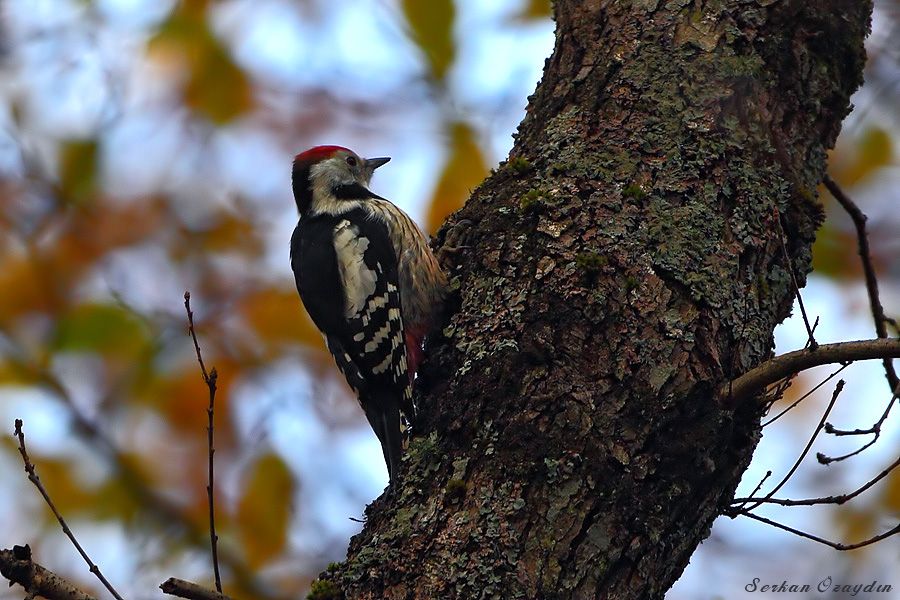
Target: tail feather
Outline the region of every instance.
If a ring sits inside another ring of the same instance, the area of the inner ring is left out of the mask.
[[[381,444],[384,457],[389,473],[389,479],[392,484],[398,476],[402,451],[402,440],[399,403],[397,398],[390,394],[376,394],[364,399],[363,404],[367,418]]]

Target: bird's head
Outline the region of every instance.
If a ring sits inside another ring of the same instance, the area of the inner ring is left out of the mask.
[[[337,203],[348,200],[362,200],[368,198],[377,197],[368,190],[369,182],[375,169],[389,161],[390,157],[361,158],[354,152],[342,146],[327,145],[314,147],[295,156],[292,175],[293,190],[298,209],[301,215],[306,214],[320,205]]]

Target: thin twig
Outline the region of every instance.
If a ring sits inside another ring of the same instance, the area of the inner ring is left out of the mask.
[[[829,457],[821,453],[817,454],[817,458],[821,464],[828,464],[848,459],[859,454],[876,443],[880,439],[882,425],[889,415],[891,407],[898,397],[900,397],[900,385],[898,385],[891,398],[886,409],[879,420],[871,427],[867,429],[846,430],[842,430],[835,428],[830,423],[826,423],[826,433],[837,436],[850,436],[874,434],[871,440],[853,452],[837,457]]]
[[[187,543],[198,548],[207,542],[207,531],[201,530],[183,510],[168,498],[150,487],[132,463],[126,459],[113,440],[102,427],[87,416],[73,400],[69,392],[56,375],[44,367],[19,359],[14,364],[50,390],[66,409],[73,422],[73,431],[84,439],[87,444],[101,453],[113,468],[125,487],[144,510],[157,521],[168,527],[177,526]],[[256,598],[276,599],[281,598],[264,587],[247,565],[244,559],[227,547],[219,548],[219,557],[228,567],[237,587],[245,589]],[[103,405],[109,402],[105,400],[98,404]]]
[[[215,398],[217,387],[217,372],[214,367],[207,373],[194,327],[193,314],[190,305],[190,293],[186,291],[184,295],[184,303],[188,319],[189,329],[193,342],[203,378],[209,390],[209,402],[207,410],[208,422],[207,428],[208,446],[208,482],[207,489],[209,513],[210,542],[216,589],[221,594],[222,589],[218,558],[217,544],[218,538],[215,527],[214,478],[214,414]]]
[[[858,543],[852,544],[845,544],[837,543],[771,520],[746,511],[738,511],[734,516],[744,516],[767,524],[783,530],[841,551],[847,551],[856,549],[873,544],[893,535],[900,533],[900,524],[887,531]]]
[[[799,500],[773,498],[771,497],[755,497],[756,490],[749,497],[741,498],[736,498],[731,502],[734,504],[747,504],[752,502],[758,505],[764,503],[781,505],[782,506],[806,506],[830,504],[841,505],[861,494],[883,479],[893,471],[900,465],[900,457],[875,477],[867,482],[863,485],[852,492],[845,494]]]
[[[851,218],[856,229],[859,255],[861,259],[868,296],[876,333],[879,338],[888,338],[887,325],[889,320],[885,315],[879,296],[878,283],[870,251],[866,229],[867,216],[857,206],[830,177],[826,174],[823,180],[826,187]],[[885,373],[892,392],[900,385],[900,381],[890,358],[884,358],[884,365]]]
[[[89,567],[90,572],[94,574],[112,595],[118,600],[122,600],[122,598],[101,572],[98,566],[94,564],[88,555],[79,543],[53,502],[40,480],[26,450],[23,428],[23,423],[21,419],[15,419],[15,435],[18,439],[18,448],[23,460],[25,469],[28,475],[28,479],[34,484],[57,519],[65,533]]]
[[[807,443],[804,449],[799,456],[790,470],[784,477],[770,492],[765,495],[765,498],[771,498],[789,481],[807,455],[819,434],[823,429],[826,421],[836,401],[843,389],[845,384],[844,380],[839,380],[836,386],[831,399],[822,416],[819,423]],[[757,502],[747,510],[752,510],[758,507],[761,503]]]
[[[204,382],[209,382],[209,376],[204,363],[197,337],[195,332],[193,318],[193,312],[190,306],[190,300],[191,296],[189,291],[184,292],[184,303],[187,314],[189,325],[189,332],[192,338],[198,362],[200,366],[202,375]]]
[[[772,424],[798,405],[849,366],[850,363],[845,363],[838,369],[831,374],[776,415],[761,425],[762,429]],[[826,432],[828,425],[826,422]]]
[[[877,435],[854,451],[837,457],[831,457],[820,452],[816,455],[818,463],[825,465],[835,462],[839,462],[856,456],[875,444],[878,440],[878,435]]]
[[[16,366],[31,375],[51,391],[67,410],[73,421],[73,431],[84,439],[87,444],[101,452],[108,461],[132,496],[148,514],[168,527],[175,525],[179,527],[186,541],[193,546],[203,546],[207,531],[201,531],[182,509],[165,496],[150,487],[132,463],[126,459],[113,440],[101,426],[87,416],[73,400],[69,392],[55,374],[44,367],[20,359],[15,362]],[[262,585],[241,556],[226,547],[219,549],[219,557],[228,567],[237,586],[248,590],[254,597],[275,599],[280,598]],[[98,404],[107,404],[106,399]]]
[[[744,509],[747,503],[754,500],[754,498],[764,484],[772,474],[772,470],[768,470],[751,493],[748,498],[738,499],[733,500],[732,503],[741,505],[739,509]]]
[[[814,337],[814,332],[807,315],[798,283],[787,248],[786,241],[786,237],[781,222],[780,213],[776,211],[775,220],[778,227],[781,246],[788,272],[789,272],[803,320],[808,334],[809,350],[814,352],[819,347]]]
[[[160,584],[160,589],[166,594],[188,599],[193,600],[231,600],[230,597],[218,592],[204,588],[194,583],[176,578],[171,578]]]
[[[878,359],[886,357],[900,357],[900,340],[889,338],[846,342],[820,345],[817,350],[805,349],[792,352],[770,359],[735,380],[720,387],[718,394],[719,400],[727,406],[733,407],[763,390],[768,386],[792,374],[826,364],[843,363],[861,360]]]

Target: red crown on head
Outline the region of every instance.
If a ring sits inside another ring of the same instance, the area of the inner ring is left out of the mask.
[[[335,152],[342,151],[353,152],[345,147],[334,145],[319,145],[311,148],[295,156],[295,161],[306,162],[315,162],[332,156]]]

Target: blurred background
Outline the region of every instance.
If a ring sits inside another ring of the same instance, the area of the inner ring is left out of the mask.
[[[206,489],[206,392],[187,332],[182,293],[189,289],[206,364],[218,368],[216,486],[221,560],[228,590],[241,597],[302,597],[316,573],[344,557],[349,537],[360,529],[364,506],[382,491],[388,479],[378,444],[297,299],[288,259],[288,241],[297,218],[289,184],[291,156],[313,144],[336,143],[365,154],[394,157],[372,182],[375,191],[396,201],[432,233],[510,149],[512,136],[554,43],[548,0],[187,0],[6,0],[0,3],[0,429],[11,434],[14,418],[23,418],[30,453],[47,488],[90,555],[120,592],[130,598],[159,598],[158,584],[170,575],[210,583]],[[877,0],[865,84],[830,161],[830,172],[868,215],[872,249],[888,316],[900,313],[900,172],[896,147],[900,130],[900,0]],[[721,518],[668,599],[766,597],[743,592],[754,576],[770,582],[795,581],[899,582],[900,540],[845,555],[754,522]],[[803,296],[821,342],[874,337],[852,224],[826,192],[821,195],[829,214],[815,247],[815,269]],[[99,594],[98,587],[25,476],[11,435],[3,434],[0,450],[0,547],[30,543],[38,561]],[[825,537],[854,542],[891,527],[900,515],[900,474],[896,473],[846,507],[764,509],[761,514]],[[849,492],[896,459],[900,443],[899,408],[876,445],[855,458],[823,468],[811,455],[779,496],[797,498]],[[767,470],[774,470],[769,486],[790,468],[809,437],[833,388],[829,386],[769,428],[739,493],[749,494]],[[870,427],[890,396],[879,361],[846,368],[847,388],[830,419],[838,428]],[[779,353],[804,346],[803,322],[792,318],[776,331]],[[836,456],[860,446],[860,439],[821,436],[813,450]],[[808,390],[833,368],[800,376],[778,409]],[[0,585],[0,598],[22,598],[22,591]]]

